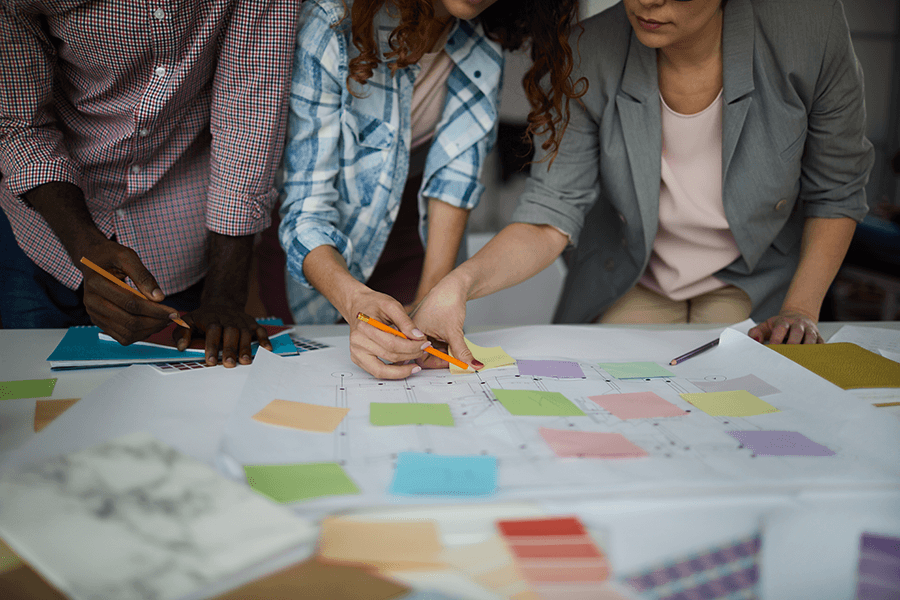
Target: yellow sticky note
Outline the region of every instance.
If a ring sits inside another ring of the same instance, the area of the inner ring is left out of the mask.
[[[745,390],[729,391],[703,393],[685,393],[680,395],[683,399],[712,416],[744,417],[776,412],[780,412],[778,409]]]
[[[362,521],[331,516],[322,522],[318,548],[318,557],[326,562],[364,566],[377,571],[412,569],[429,569],[442,568],[446,565],[440,558],[443,548],[439,539],[437,527],[432,521]]]
[[[489,348],[479,346],[466,339],[465,340],[467,346],[474,357],[485,365],[484,369],[496,368],[506,366],[513,365],[517,362],[499,346]],[[450,364],[450,371],[453,373],[460,373],[469,372]]]
[[[339,408],[275,399],[251,418],[263,423],[310,431],[328,433],[333,431],[350,410],[346,408]]]

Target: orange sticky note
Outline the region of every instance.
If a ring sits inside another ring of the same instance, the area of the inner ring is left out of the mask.
[[[446,566],[440,557],[443,549],[436,526],[432,521],[361,521],[343,518],[326,518],[322,523],[317,556],[326,562],[364,566],[377,571],[414,569],[436,569]]]
[[[349,411],[349,408],[340,408],[276,399],[271,402],[251,418],[267,424],[288,427],[308,431],[332,433]]]
[[[39,432],[80,399],[62,399],[40,400],[36,401],[34,421],[33,427],[35,432]]]

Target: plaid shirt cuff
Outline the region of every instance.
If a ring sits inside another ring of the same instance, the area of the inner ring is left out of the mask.
[[[28,164],[10,174],[6,182],[8,188],[13,196],[20,198],[27,192],[39,186],[49,182],[61,182],[70,183],[82,189],[82,172],[76,165],[65,159],[58,159],[53,161]]]
[[[271,223],[271,211],[278,197],[278,192],[273,188],[264,194],[258,195],[235,196],[211,193],[208,200],[206,218],[207,227],[213,232],[229,236],[243,236],[256,234],[266,229]]]

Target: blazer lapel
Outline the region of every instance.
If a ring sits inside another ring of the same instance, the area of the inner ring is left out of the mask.
[[[727,180],[729,166],[742,131],[747,113],[752,101],[751,94],[754,90],[753,71],[754,24],[751,3],[747,0],[730,0],[726,6],[723,27],[723,97],[722,167],[723,182]]]
[[[643,224],[646,256],[650,255],[658,224],[658,207],[661,172],[661,123],[656,51],[641,44],[632,32],[621,88],[616,98],[616,106],[619,113],[638,206]],[[628,199],[610,199],[614,203],[628,202]]]

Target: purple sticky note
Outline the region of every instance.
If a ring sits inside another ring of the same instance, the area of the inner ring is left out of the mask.
[[[734,437],[758,456],[831,456],[836,453],[828,448],[811,440],[802,434],[791,431],[729,431],[728,434]]]
[[[863,533],[860,542],[860,550],[857,593],[856,598],[862,599],[875,598],[895,598],[900,597],[900,538],[867,533]]]
[[[569,361],[547,360],[527,360],[517,359],[516,363],[518,367],[520,375],[543,377],[568,378],[585,378],[584,374],[581,368],[577,362]]]

